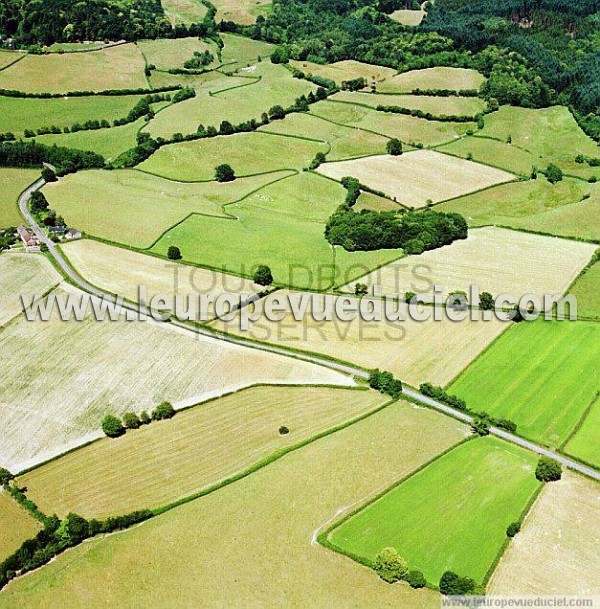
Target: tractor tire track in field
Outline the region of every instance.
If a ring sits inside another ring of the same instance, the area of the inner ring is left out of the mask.
[[[19,197],[20,211],[41,243],[45,244],[56,263],[62,271],[76,286],[92,295],[113,302],[117,299],[112,295],[90,284],[75,271],[54,243],[50,240],[39,226],[28,208],[28,203],[33,193],[39,190],[45,185],[45,181],[41,178],[26,189]],[[370,375],[365,370],[310,354],[292,353],[286,349],[272,345],[252,343],[229,335],[218,334],[206,328],[193,327],[173,319],[170,324],[186,331],[254,349],[295,358],[331,369],[366,380]],[[518,436],[495,427],[490,427],[490,433],[509,442],[543,456],[547,456],[557,461],[566,467],[600,482],[600,471],[585,465]],[[467,424],[472,424],[475,418],[432,399],[411,388],[403,387],[403,394],[418,403],[427,406]],[[151,315],[150,309],[144,305],[134,305],[123,301],[122,307],[137,314]]]

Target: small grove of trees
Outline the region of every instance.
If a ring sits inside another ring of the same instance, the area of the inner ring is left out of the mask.
[[[235,173],[231,166],[227,164],[220,164],[215,169],[215,180],[222,183],[231,181],[235,180]]]
[[[361,191],[361,185],[358,179],[348,176],[341,178],[341,183],[343,187],[347,190],[346,196],[344,204],[349,208],[353,207],[357,201],[360,195]]]
[[[6,468],[0,467],[0,485],[4,485],[9,483],[10,481],[14,479],[14,475],[8,470]]]
[[[472,424],[471,428],[473,432],[480,436],[487,436],[490,432],[489,428],[489,424],[486,420],[480,419],[475,419]]]
[[[368,383],[371,388],[381,392],[382,393],[389,395],[395,399],[401,396],[403,387],[402,383],[399,379],[395,379],[391,373],[376,369],[371,372],[368,379]]]
[[[487,292],[481,292],[479,301],[479,305],[480,309],[485,310],[493,310],[495,306],[495,300],[491,293]]]
[[[179,247],[172,245],[168,248],[167,252],[167,256],[169,260],[180,260],[182,257],[182,255]]]
[[[273,284],[273,276],[270,268],[266,265],[259,265],[253,275],[253,281],[257,284],[263,286],[267,286]]]
[[[152,421],[156,421],[169,419],[176,415],[176,411],[169,402],[165,401],[155,407],[150,416],[147,411],[142,411],[139,416],[133,412],[128,412],[123,415],[122,419],[112,414],[108,414],[102,418],[102,429],[106,436],[113,438],[121,437],[127,430],[136,429],[144,425],[150,424]]]
[[[561,479],[562,473],[562,467],[560,463],[550,457],[542,456],[539,460],[537,465],[535,474],[537,479],[543,482],[557,481]]]
[[[354,292],[356,296],[362,296],[367,294],[368,292],[368,285],[364,283],[356,283]]]
[[[474,580],[466,577],[462,577],[451,571],[447,571],[442,574],[439,584],[439,588],[442,595],[467,595],[475,593],[477,590],[477,586]]]
[[[519,533],[521,528],[521,524],[518,522],[513,522],[508,525],[506,532],[507,537],[512,538],[517,534]]]
[[[391,547],[386,547],[378,554],[373,562],[373,568],[383,580],[389,583],[394,583],[405,578],[409,571],[407,561],[400,556],[395,548]]]
[[[546,167],[545,173],[547,180],[552,184],[562,181],[563,177],[563,173],[561,169],[556,165],[551,163]]]
[[[386,145],[387,153],[390,155],[397,156],[402,154],[403,152],[402,142],[398,138],[393,138],[388,141]]]

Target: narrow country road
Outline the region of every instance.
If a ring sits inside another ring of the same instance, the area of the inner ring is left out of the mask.
[[[364,370],[348,365],[307,354],[293,353],[284,348],[271,345],[251,343],[230,335],[225,336],[205,328],[193,327],[181,322],[173,320],[170,324],[190,332],[237,345],[294,358],[322,366],[366,380],[369,375]],[[46,235],[36,222],[28,208],[28,203],[33,193],[43,187],[45,183],[44,179],[39,179],[25,190],[19,200],[20,211],[42,244],[46,244],[50,253],[62,270],[77,287],[95,296],[114,302],[116,300],[113,295],[94,286],[78,275],[56,246]],[[495,427],[490,427],[490,434],[541,455],[551,457],[566,467],[599,481],[600,475],[599,471],[520,437]],[[418,402],[469,424],[473,422],[473,417],[426,396],[410,388],[404,387],[403,394]],[[150,310],[146,307],[122,302],[123,308],[150,316]]]

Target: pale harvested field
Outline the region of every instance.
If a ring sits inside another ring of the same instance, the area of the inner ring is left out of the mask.
[[[146,58],[147,62],[154,65],[159,69],[178,68],[182,68],[185,62],[193,57],[194,52],[203,52],[208,50],[215,54],[215,48],[205,42],[200,40],[196,37],[188,38],[146,40],[138,41],[137,46]],[[204,6],[198,0],[198,5],[206,10]]]
[[[225,343],[215,339],[192,335],[164,324],[139,321],[96,322],[89,315],[85,321],[62,322],[54,314],[49,322],[19,320],[0,332],[0,366],[3,371],[3,382],[0,388],[0,423],[6,438],[0,454],[0,462],[16,471],[49,458],[101,435],[99,422],[105,413],[149,410],[165,399],[181,407],[257,383],[313,383],[352,384],[351,379],[322,367]],[[75,289],[65,286],[65,290],[78,294]]]
[[[492,595],[553,595],[600,596],[600,591],[600,521],[598,514],[600,503],[600,488],[597,483],[567,471],[561,481],[547,484],[526,519],[524,528],[512,541],[488,585],[487,592]]]
[[[96,608],[105,606],[171,608],[175,598],[181,607],[309,607],[318,609],[383,608],[439,609],[439,594],[429,590],[411,590],[406,584],[387,585],[373,572],[310,541],[339,514],[362,503],[466,436],[467,428],[447,417],[402,402],[388,407],[362,421],[292,453],[248,477],[207,496],[119,534],[94,539],[58,557],[51,564],[10,584],[0,595],[0,607],[14,609],[40,607]],[[177,573],[177,577],[164,577],[165,572]]]
[[[391,19],[400,23],[406,26],[418,26],[421,22],[426,14],[426,12],[422,10],[411,10],[401,9],[395,11],[389,15]]]
[[[541,296],[552,293],[564,293],[582,269],[588,263],[596,248],[593,244],[508,230],[494,227],[470,229],[467,240],[458,240],[450,245],[415,256],[408,256],[374,271],[360,280],[370,286],[380,285],[383,294],[403,294],[409,291],[432,296],[434,284],[443,286],[444,294],[457,290],[468,292],[471,285],[478,286],[480,291],[487,291],[496,296],[504,293],[513,295],[517,299],[525,294],[532,293]],[[343,286],[347,290],[354,292],[354,283]]]
[[[142,248],[150,247],[163,232],[192,213],[223,217],[222,205],[236,201],[257,189],[285,175],[280,173],[236,179],[233,183],[221,184],[217,182],[197,183],[185,183],[174,181],[134,170],[117,170],[113,171],[91,170],[67,176],[44,187],[44,192],[53,207],[69,224],[92,235],[112,241]]]
[[[29,55],[14,65],[0,72],[0,88],[22,90],[28,92],[48,92],[97,91],[112,89],[137,88],[148,88],[144,73],[144,60],[138,48],[133,44],[125,44],[96,51],[83,53],[36,55]]]
[[[0,257],[0,283],[1,287],[0,294],[0,328],[10,320],[19,314],[22,310],[20,295],[32,296],[37,295],[41,296],[54,286],[58,285],[61,279],[48,260],[38,254],[3,253]]]
[[[128,433],[117,440],[103,439],[30,472],[19,479],[19,483],[28,487],[28,494],[44,511],[64,516],[71,510],[86,517],[103,517],[131,512],[136,509],[155,508],[200,491],[250,467],[268,456],[372,410],[385,403],[387,399],[378,392],[346,389],[265,386],[252,388],[188,409],[169,421],[149,425]],[[280,425],[286,425],[291,433],[279,435]]]
[[[319,173],[338,180],[345,176],[355,177],[362,183],[393,198],[404,206],[423,207],[430,201],[435,203],[497,184],[513,180],[515,176],[507,172],[469,161],[427,150],[416,150],[397,156],[382,155],[324,164],[317,169]]]
[[[172,297],[176,295],[195,297],[209,293],[217,296],[222,293],[251,295],[264,289],[247,279],[171,261],[113,246],[94,240],[84,239],[65,244],[63,250],[71,263],[80,275],[93,284],[135,302],[139,299],[138,286],[145,286],[149,296],[163,294]],[[211,304],[209,309],[211,317],[215,307]]]
[[[384,93],[398,93],[409,92],[415,89],[448,89],[452,90],[471,89],[478,89],[485,79],[483,75],[472,69],[445,67],[434,67],[425,69],[408,71],[388,79],[376,87],[378,91]]]
[[[344,60],[329,64],[323,65],[306,61],[297,61],[293,60],[289,62],[294,67],[302,71],[306,74],[310,74],[330,79],[339,84],[346,80],[351,80],[361,77],[366,79],[369,84],[373,82],[379,82],[387,78],[393,77],[397,72],[395,69],[366,63],[353,60]]]
[[[296,321],[289,308],[282,322],[273,322],[264,317],[255,323],[250,322],[248,331],[242,331],[238,319],[228,322],[219,320],[212,323],[215,327],[242,336],[291,348],[314,352],[353,363],[368,369],[378,368],[388,370],[401,379],[413,385],[428,381],[440,385],[446,385],[475,358],[487,346],[508,327],[508,323],[495,320],[488,322],[471,321],[453,322],[445,318],[441,321],[430,320],[422,322],[412,320],[393,322],[366,322],[359,318],[348,322],[341,321],[334,315],[332,321],[315,322],[312,317],[312,308],[310,301],[302,321]],[[298,304],[302,294],[282,291],[266,297],[266,302],[282,295],[290,295]],[[407,305],[399,303],[392,308],[407,314]]]
[[[15,500],[6,492],[0,489],[0,561],[1,561],[17,550],[22,543],[26,540],[34,537],[41,528],[41,524],[31,517],[27,511],[19,506]]]
[[[448,97],[417,95],[397,95],[375,94],[359,92],[342,91],[328,99],[332,101],[339,101],[365,105],[375,108],[380,105],[385,106],[394,106],[427,112],[437,115],[472,116],[482,111],[485,107],[485,102],[479,98],[450,96]]]

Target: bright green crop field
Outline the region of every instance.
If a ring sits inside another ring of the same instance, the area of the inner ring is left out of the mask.
[[[578,313],[580,317],[593,318],[600,321],[600,261],[590,268],[575,282],[570,291],[577,298],[578,308]]]
[[[11,226],[16,226],[22,221],[17,205],[17,198],[25,189],[28,186],[41,176],[39,170],[30,169],[0,168],[0,228],[5,228]]]
[[[581,426],[563,448],[564,452],[586,462],[591,464],[596,467],[600,467],[600,396],[597,395],[590,407],[589,411],[583,420]]]
[[[346,552],[371,560],[385,547],[393,546],[408,563],[410,569],[421,570],[429,584],[437,585],[444,571],[450,570],[481,583],[502,547],[506,537],[506,528],[511,522],[519,520],[531,497],[539,485],[534,474],[537,459],[534,455],[496,438],[487,436],[461,444],[360,511],[333,531],[329,538],[331,542]]]
[[[508,418],[517,424],[519,434],[538,442],[554,447],[561,446],[575,427],[600,388],[600,325],[592,322],[548,321],[541,320],[514,325],[506,332],[480,357],[471,364],[447,390],[465,399],[469,407],[476,411],[485,411],[496,417]]]

